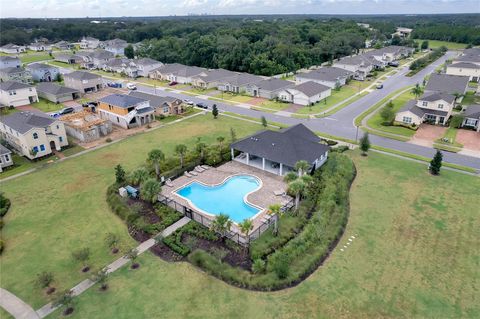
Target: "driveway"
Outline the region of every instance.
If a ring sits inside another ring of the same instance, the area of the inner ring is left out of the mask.
[[[475,151],[480,151],[480,132],[473,131],[462,129],[457,130],[456,142],[463,144],[465,149],[467,149]]]
[[[426,146],[431,147],[433,146],[433,142],[438,139],[443,137],[447,129],[446,127],[432,125],[426,124],[421,124],[417,131],[413,137],[410,142],[414,144]]]

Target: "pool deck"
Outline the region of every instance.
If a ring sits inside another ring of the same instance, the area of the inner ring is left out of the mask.
[[[282,196],[276,196],[273,192],[281,190],[286,192],[287,186],[282,177],[235,161],[231,161],[216,168],[212,167],[196,176],[190,177],[182,176],[172,181],[173,187],[162,186],[162,195],[169,197],[182,204],[191,208],[195,211],[200,212],[189,204],[187,200],[177,195],[175,191],[191,182],[196,181],[209,185],[215,185],[221,183],[230,176],[237,174],[243,174],[252,175],[258,178],[262,181],[262,187],[256,191],[247,195],[247,201],[264,209],[256,216],[254,220],[254,228],[259,226],[269,206],[273,204],[284,204],[290,200],[290,197],[286,195]]]

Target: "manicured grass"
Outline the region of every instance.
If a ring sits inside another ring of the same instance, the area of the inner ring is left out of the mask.
[[[467,45],[468,44],[461,43],[433,40],[427,40],[429,43],[429,48],[431,49],[435,49],[444,46],[451,50],[456,50],[465,49]],[[419,43],[421,46],[421,43],[425,40],[421,39],[416,39],[415,41]]]
[[[137,78],[136,81],[152,85],[153,86],[169,87],[168,86],[169,82],[167,81],[161,81],[149,78],[145,78],[141,77],[142,78]]]
[[[415,133],[415,131],[404,127],[398,126],[392,126],[394,125],[386,126],[382,125],[384,121],[380,115],[380,110],[367,120],[367,124],[370,128],[382,131],[389,133],[400,135],[408,137],[412,137]],[[405,105],[408,101],[416,97],[408,91],[402,94],[393,100],[393,110],[395,113],[399,111],[399,109]]]
[[[64,68],[79,69],[81,68],[78,65],[74,64],[70,64],[58,61],[49,61],[48,64]]]
[[[54,103],[42,98],[39,98],[39,102],[31,104],[31,106],[36,108],[41,111],[46,113],[51,112],[57,111],[63,108],[64,108],[63,104],[58,104]]]
[[[238,139],[261,129],[261,125],[221,116],[215,120],[209,114],[197,116],[187,120],[131,137],[103,148],[47,167],[22,177],[1,184],[2,190],[12,202],[12,206],[5,219],[6,226],[2,229],[2,236],[6,244],[6,248],[1,257],[2,274],[0,286],[9,290],[35,307],[42,306],[47,300],[43,293],[33,286],[36,274],[42,271],[52,271],[56,279],[55,285],[60,289],[70,288],[90,275],[81,273],[79,264],[71,259],[71,251],[83,247],[90,247],[91,253],[90,262],[93,270],[105,265],[118,257],[110,254],[104,243],[105,234],[111,231],[119,236],[124,246],[131,246],[134,242],[129,236],[124,223],[111,212],[105,200],[106,189],[114,181],[114,166],[121,163],[127,171],[144,164],[148,152],[154,148],[159,148],[168,155],[173,155],[173,150],[176,145],[182,143],[192,148],[198,137],[202,137],[202,141],[208,144],[213,142],[221,135],[228,139],[231,127],[235,129]]]
[[[475,252],[480,224],[476,208],[480,178],[443,170],[438,177],[430,176],[425,165],[371,152],[368,157],[362,157],[355,151],[353,155],[358,173],[351,190],[351,211],[345,235],[326,263],[299,285],[293,288],[276,292],[254,292],[232,287],[202,272],[186,263],[167,263],[149,253],[139,258],[141,267],[135,271],[125,268],[111,276],[108,292],[99,292],[96,286],[79,297],[73,318],[95,318],[100,312],[103,318],[165,317],[170,318],[348,318],[473,318],[480,316],[480,306],[476,300],[480,280],[476,274],[478,267],[478,256]],[[348,238],[353,235],[357,237],[347,246]],[[52,317],[60,317],[59,310]]]
[[[331,95],[326,100],[326,102],[322,100],[311,107],[304,107],[298,110],[297,113],[302,114],[316,114],[321,112],[337,104],[353,95],[358,92],[359,92],[359,88],[349,85],[345,85],[347,86],[342,87],[339,91],[333,90]],[[360,91],[362,89],[360,86]],[[369,83],[371,82],[366,82]]]
[[[214,88],[208,89],[204,89],[193,87],[187,90],[191,93],[194,93],[200,95],[204,95],[210,92],[216,91],[216,89]]]
[[[59,158],[56,156],[51,156],[41,159],[35,161],[31,161],[25,157],[12,153],[12,157],[14,165],[8,168],[4,169],[4,171],[0,173],[0,180],[29,170],[33,168],[39,167],[43,165],[50,165],[49,161],[57,161]]]
[[[22,54],[19,56],[22,63],[29,63],[46,60],[51,60],[54,58],[47,53],[25,53],[27,54]]]
[[[267,100],[263,102],[260,104],[256,106],[260,107],[265,108],[275,111],[280,111],[285,109],[289,107],[290,103],[288,103],[277,101],[271,100]]]
[[[225,100],[233,101],[237,102],[244,103],[248,102],[253,99],[253,97],[244,95],[228,93],[221,93],[217,95],[214,97],[219,98]]]

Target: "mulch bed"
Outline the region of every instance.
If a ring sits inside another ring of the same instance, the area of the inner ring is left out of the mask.
[[[126,203],[130,206],[137,206],[141,208],[138,212],[141,216],[143,216],[145,221],[149,223],[153,224],[157,223],[161,221],[160,217],[155,213],[155,210],[152,203],[141,200],[131,198],[130,197]]]

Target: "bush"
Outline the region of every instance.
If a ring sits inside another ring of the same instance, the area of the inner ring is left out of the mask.
[[[341,145],[335,148],[332,148],[331,151],[332,152],[342,153],[350,149],[349,148],[347,145]]]
[[[106,139],[107,144],[108,143],[112,142],[112,139],[110,137]]]
[[[289,273],[289,261],[286,255],[285,254],[281,254],[276,256],[278,256],[278,257],[274,259],[272,259],[271,266],[272,269],[278,277],[280,279],[286,279]]]
[[[338,144],[338,142],[333,140],[325,139],[323,140],[328,144],[326,145],[333,146],[334,146]]]
[[[1,191],[0,194],[0,217],[1,217],[5,216],[9,209],[11,205],[11,203],[9,199],[5,197],[3,193]]]
[[[196,237],[211,241],[216,241],[220,239],[214,232],[198,223],[192,221],[188,223],[167,237],[163,238],[163,243],[169,247],[177,253],[183,256],[187,256],[191,251],[190,247],[182,242],[183,235],[188,234],[194,237]]]
[[[253,273],[258,274],[264,273],[264,272],[266,268],[266,264],[264,260],[260,259],[256,259],[253,263],[252,268]]]
[[[1,238],[0,241],[0,256],[3,252],[4,248],[5,247],[4,242]]]

